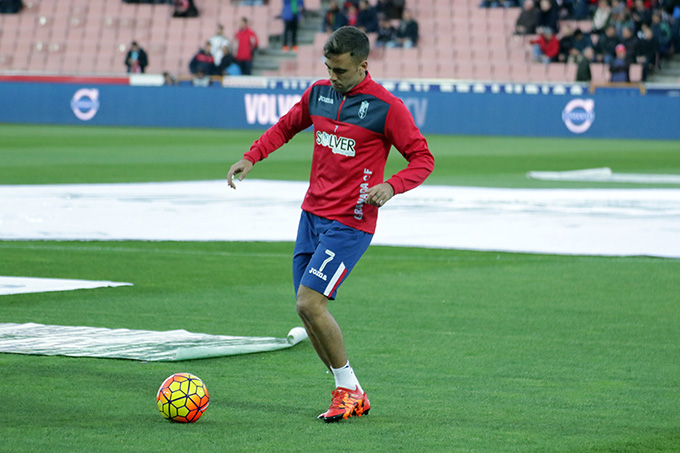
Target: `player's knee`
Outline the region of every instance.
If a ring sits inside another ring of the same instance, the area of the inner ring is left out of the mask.
[[[308,288],[301,286],[298,291],[296,306],[297,313],[301,318],[311,320],[325,310],[326,303],[327,299],[321,294]]]

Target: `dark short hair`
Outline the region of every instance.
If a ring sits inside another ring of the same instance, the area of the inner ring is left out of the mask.
[[[369,53],[370,45],[368,37],[363,31],[356,27],[352,26],[343,26],[333,32],[324,45],[324,56],[328,58],[330,57],[349,53],[353,60],[357,63],[367,59]]]

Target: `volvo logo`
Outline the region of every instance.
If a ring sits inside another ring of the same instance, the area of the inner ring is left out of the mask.
[[[594,100],[590,99],[574,99],[567,103],[567,104],[562,112],[562,119],[568,130],[576,134],[580,134],[586,132],[591,126],[595,119],[594,106]]]
[[[84,88],[77,90],[71,101],[71,109],[77,118],[83,121],[89,121],[95,116],[100,106],[98,98],[100,92],[96,89],[90,89]]]

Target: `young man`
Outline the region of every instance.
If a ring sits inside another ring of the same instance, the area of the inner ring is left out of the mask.
[[[254,55],[255,50],[258,48],[258,39],[256,34],[248,25],[248,20],[246,17],[242,17],[240,23],[239,28],[235,35],[236,49],[235,59],[241,70],[242,75],[251,75],[252,71]]]
[[[379,208],[393,197],[421,184],[433,170],[434,160],[424,139],[404,103],[372,80],[367,70],[368,65],[369,39],[359,28],[346,26],[334,31],[324,46],[325,63],[331,78],[317,82],[305,91],[300,101],[273,126],[255,141],[243,159],[231,166],[227,176],[229,186],[235,188],[233,177],[243,180],[255,164],[286,143],[299,132],[314,124],[315,140],[309,188],[304,199],[293,259],[293,273],[297,302],[297,309],[316,352],[335,377],[336,386],[329,409],[318,417],[329,422],[369,413],[370,403],[349,364],[340,327],[327,309],[328,300],[334,299],[338,288],[368,247],[374,233]],[[406,167],[384,182],[384,166],[392,145],[409,161]]]

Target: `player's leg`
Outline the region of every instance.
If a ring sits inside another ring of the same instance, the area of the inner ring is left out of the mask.
[[[348,361],[341,330],[336,321],[327,308],[328,298],[319,292],[301,284],[298,290],[297,303],[296,307],[298,314],[302,320],[312,343],[319,356],[328,368],[343,368]]]
[[[341,329],[327,308],[328,298],[317,291],[302,285],[298,289],[297,306],[298,313],[304,324],[311,341],[318,355],[334,375],[336,387],[332,394],[332,401],[327,411],[317,417],[327,422],[334,422],[354,416],[361,416],[368,413],[370,409],[370,403],[348,361]]]
[[[320,358],[333,373],[336,381],[336,388],[333,392],[333,400],[328,410],[319,417],[327,421],[335,421],[353,416],[361,416],[370,409],[370,404],[348,361],[341,329],[334,318],[328,310],[328,300],[335,297],[337,290],[369,245],[372,235],[360,231],[326,219],[303,213],[300,224],[294,259],[294,282],[297,286],[297,309],[315,349]],[[309,255],[313,246],[314,252]]]
[[[318,222],[313,215],[303,211],[300,218],[293,257],[293,280],[296,296],[297,296],[301,281],[307,270],[310,261],[314,253],[319,242],[319,236],[317,232]],[[313,327],[309,325],[305,318],[301,316],[305,329],[312,344],[319,357],[329,370],[331,370],[330,359],[325,352],[315,334]]]

